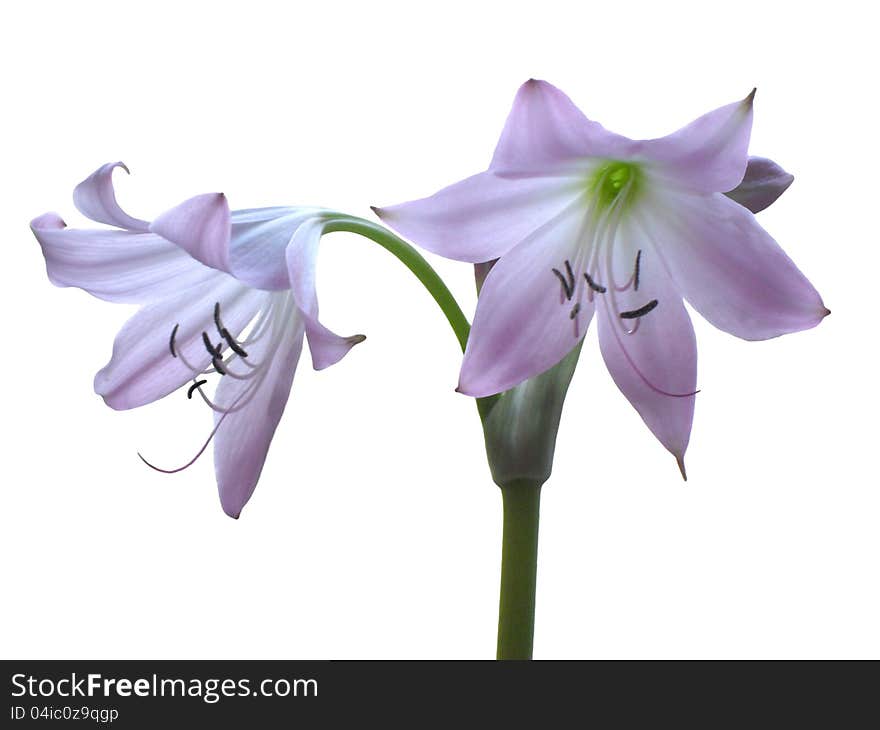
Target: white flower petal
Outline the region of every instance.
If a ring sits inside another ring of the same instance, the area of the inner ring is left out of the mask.
[[[689,195],[659,190],[654,193],[642,216],[643,227],[653,240],[665,261],[680,292],[707,320],[720,329],[747,340],[761,340],[814,327],[829,313],[817,291],[776,242],[758,223],[751,212],[723,195]]]
[[[125,324],[115,339],[111,361],[95,376],[95,391],[114,409],[130,409],[149,403],[172,392],[197,375],[185,364],[184,359],[200,371],[212,361],[201,338],[204,331],[215,345],[222,340],[214,324],[214,306],[220,302],[223,325],[235,336],[250,322],[265,303],[269,294],[242,285],[226,274],[214,272],[211,278],[178,294],[142,308]],[[176,325],[175,346],[178,357],[173,356],[170,347],[171,334]]]
[[[614,381],[657,438],[682,464],[689,437],[694,413],[697,364],[696,340],[690,318],[660,258],[645,236],[631,222],[623,221],[613,248],[613,277],[606,272],[603,280],[609,291],[598,297],[597,322],[601,352]],[[621,313],[632,312],[657,301],[652,310],[640,318],[622,319]],[[635,263],[638,258],[638,285],[635,289]],[[630,287],[623,291],[616,290],[628,283]]]
[[[57,286],[77,286],[104,300],[128,303],[146,303],[177,294],[206,281],[216,272],[194,260],[183,250],[155,234],[112,229],[79,230],[66,228],[62,219],[54,213],[48,213],[33,220],[30,227],[41,246],[50,280]]]
[[[149,224],[145,221],[131,217],[121,209],[117,202],[112,181],[112,171],[118,167],[129,173],[128,169],[123,162],[106,163],[75,187],[73,195],[73,199],[77,209],[92,220],[127,230],[143,232],[147,231]]]
[[[254,491],[264,464],[272,439],[286,405],[301,352],[304,328],[296,308],[291,301],[288,306],[282,307],[271,323],[272,333],[248,348],[248,359],[260,364],[258,383],[226,377],[221,380],[215,398],[218,407],[233,409],[229,414],[215,413],[215,423],[220,423],[214,441],[214,461],[221,504],[227,515],[237,518]],[[272,296],[291,299],[290,294],[276,294]]]
[[[549,222],[499,260],[489,273],[482,287],[460,375],[459,391],[468,395],[480,397],[502,392],[552,367],[576,346],[586,331],[594,310],[584,289],[582,253],[589,230],[582,210],[576,205]],[[565,260],[570,263],[575,290],[571,299],[567,298],[553,269],[566,276]],[[571,314],[579,302],[579,310]]]

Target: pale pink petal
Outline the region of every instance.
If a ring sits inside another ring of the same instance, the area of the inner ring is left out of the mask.
[[[767,208],[779,198],[788,188],[794,180],[793,176],[772,160],[760,157],[750,157],[743,180],[736,188],[725,193],[728,197],[748,209],[753,213],[757,213]]]
[[[236,519],[254,491],[265,461],[271,441],[286,405],[301,352],[303,339],[303,325],[294,306],[290,306],[272,324],[273,332],[248,348],[248,360],[267,363],[257,376],[258,382],[222,378],[214,398],[218,405],[232,411],[226,415],[215,413],[215,422],[220,423],[214,441],[214,460],[220,499],[224,512]]]
[[[722,107],[700,117],[689,125],[666,137],[641,143],[642,153],[646,159],[660,163],[661,174],[683,187],[704,192],[725,192],[734,188],[742,181],[748,161],[748,149],[753,117],[753,92],[746,99]]]
[[[828,314],[819,294],[775,241],[758,223],[751,212],[721,194],[698,196],[666,192],[656,194],[647,208],[642,223],[668,265],[676,285],[687,300],[716,327],[747,340],[761,340],[814,327]]]
[[[174,391],[197,374],[188,368],[183,359],[200,371],[212,361],[202,340],[202,332],[206,332],[215,345],[223,342],[214,324],[214,306],[219,302],[221,306],[222,324],[235,336],[251,321],[270,295],[241,285],[225,273],[213,272],[213,276],[202,283],[182,291],[178,294],[142,308],[126,323],[115,339],[111,361],[95,376],[94,390],[114,409],[129,409],[149,403]],[[178,325],[174,340],[176,357],[171,352],[170,341],[174,325]]]
[[[95,296],[111,301],[129,303],[146,303],[181,292],[204,281],[216,272],[192,259],[186,252],[155,234],[107,229],[79,230],[66,228],[63,220],[54,213],[48,213],[31,221],[31,228],[42,249],[49,278],[54,285],[80,287]]]
[[[311,353],[314,368],[319,370],[334,364],[343,358],[352,347],[366,339],[362,334],[345,337],[335,334],[318,321],[318,304],[316,288],[316,271],[318,248],[323,231],[328,221],[321,218],[312,218],[299,226],[291,239],[286,251],[286,257],[292,294],[303,319]]]
[[[286,257],[286,250],[292,236],[300,225],[311,218],[320,217],[328,211],[316,208],[267,208],[236,211],[232,212],[232,227],[230,249],[230,261],[231,269],[236,278],[253,287],[271,290],[288,289],[290,285]]]
[[[659,441],[674,455],[682,467],[691,429],[695,399],[697,362],[696,342],[690,318],[658,255],[645,237],[631,225],[623,223],[613,249],[613,278],[605,272],[603,282],[609,290],[598,297],[596,318],[602,355],[615,382]],[[620,314],[636,311],[654,301],[658,302],[650,312],[636,319],[623,319]],[[635,261],[638,256],[638,289],[635,288]],[[628,284],[626,291],[617,290]]]
[[[593,306],[585,289],[584,264],[579,254],[583,249],[583,241],[588,232],[583,211],[574,207],[551,220],[499,260],[490,271],[482,287],[460,375],[459,391],[468,395],[480,397],[501,392],[552,367],[576,346],[586,331],[593,313]],[[553,268],[566,275],[565,260],[570,262],[575,289],[571,299],[567,297]]]
[[[148,230],[149,224],[145,221],[131,217],[121,209],[116,199],[112,181],[113,170],[118,167],[129,173],[128,169],[123,162],[106,163],[75,187],[73,195],[74,204],[85,215],[94,221],[129,230],[143,232]]]
[[[226,197],[221,193],[210,193],[194,197],[159,216],[150,226],[150,230],[184,249],[194,258],[210,267],[224,271],[230,271],[229,249],[231,232],[230,213]]]
[[[388,225],[423,248],[445,257],[473,263],[479,263],[500,257],[516,245],[548,219],[557,214],[584,190],[582,182],[568,178],[532,178],[518,179],[500,178],[488,171],[456,183],[429,197],[385,208],[373,208],[377,215]]]
[[[566,162],[583,157],[622,158],[630,154],[633,142],[629,139],[605,130],[601,125],[588,119],[561,90],[546,82],[532,79],[523,84],[518,91],[491,163],[490,170],[505,174],[531,172],[538,174],[549,171]]]

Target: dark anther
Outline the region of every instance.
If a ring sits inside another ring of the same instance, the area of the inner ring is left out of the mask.
[[[223,365],[222,360],[221,343],[215,346],[212,345],[208,335],[203,330],[202,337],[206,349],[211,356],[213,366],[221,375],[225,375],[226,371]]]
[[[623,319],[635,319],[643,316],[647,314],[657,307],[658,303],[658,300],[654,299],[638,309],[624,312],[621,312],[619,316]]]
[[[232,336],[230,332],[226,329],[221,320],[220,315],[220,303],[216,301],[214,308],[214,322],[218,332],[228,345],[235,353],[244,358],[247,357],[247,353]]]
[[[573,295],[575,286],[574,275],[569,261],[566,259],[564,263],[566,271],[565,277],[558,269],[554,268],[552,270],[553,274],[558,278],[563,288],[566,299],[570,301]]]
[[[221,353],[219,343],[215,348],[212,344],[207,333],[203,331],[202,336],[203,342],[205,347],[209,354],[213,357],[220,357]]]
[[[243,358],[248,357],[247,353],[231,335],[227,329],[223,328],[220,332],[221,336],[225,339],[230,348],[237,354]]]
[[[558,278],[563,288],[566,298],[566,299],[570,300],[572,296],[572,292],[569,286],[567,281],[559,270],[553,267],[552,271],[554,275]]]
[[[634,290],[638,290],[639,286],[640,276],[640,261],[642,252],[643,251],[639,250],[636,257],[634,271]]]
[[[218,332],[222,337],[222,332],[224,328],[220,319],[220,303],[216,302],[214,307],[213,316],[215,325]]]
[[[605,293],[607,290],[607,288],[603,286],[598,284],[592,279],[588,273],[583,273],[589,287],[594,291],[598,293]]]
[[[176,358],[177,356],[175,345],[175,340],[176,334],[179,328],[179,323],[174,326],[172,330],[169,341],[169,348],[172,356]]]
[[[580,310],[580,303],[576,303],[573,307],[570,313],[570,319],[573,320],[576,318]]]
[[[212,358],[212,363],[216,371],[221,375],[225,375],[227,371],[224,369],[222,358],[218,355],[213,357]]]
[[[192,399],[194,391],[202,385],[206,384],[208,381],[203,379],[203,380],[196,381],[192,384],[188,390],[187,395],[187,399]]]

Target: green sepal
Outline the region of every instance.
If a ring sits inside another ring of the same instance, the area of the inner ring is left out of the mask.
[[[564,402],[581,350],[582,341],[564,358],[550,369],[487,401],[481,409],[481,413],[487,457],[493,479],[497,485],[504,486],[519,481],[543,484],[551,475],[557,435]]]

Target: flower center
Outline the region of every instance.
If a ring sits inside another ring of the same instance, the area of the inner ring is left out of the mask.
[[[250,331],[244,339],[238,340],[223,323],[220,302],[215,303],[213,310],[214,329],[202,330],[200,339],[209,359],[209,364],[203,368],[191,362],[179,345],[178,336],[181,324],[175,324],[171,331],[168,345],[170,356],[181,361],[193,374],[192,382],[187,391],[187,398],[191,400],[196,393],[218,416],[213,429],[201,448],[189,462],[175,469],[164,469],[156,466],[139,454],[140,458],[153,469],[165,473],[175,473],[183,470],[195,463],[208,447],[226,417],[242,410],[251,402],[268,375],[272,360],[281,345],[296,309],[290,291],[273,293],[258,314],[252,318]],[[207,396],[201,388],[209,382],[203,376],[217,374],[226,380],[237,381],[237,387],[227,391],[226,401],[222,404]],[[254,357],[254,346],[260,343],[260,357]],[[260,342],[268,336],[268,343]]]
[[[608,161],[592,173],[588,184],[588,188],[591,194],[595,196],[599,208],[608,208],[624,190],[627,198],[619,200],[621,204],[628,204],[638,192],[641,183],[642,173],[638,165],[630,162],[616,161]]]

